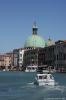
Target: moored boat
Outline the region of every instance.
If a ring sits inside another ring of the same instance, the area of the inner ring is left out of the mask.
[[[35,66],[27,66],[25,72],[36,72],[37,66],[33,65]]]

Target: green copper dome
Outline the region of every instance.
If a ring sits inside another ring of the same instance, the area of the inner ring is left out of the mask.
[[[25,42],[24,48],[25,46],[25,48],[28,47],[41,47],[41,48],[45,47],[45,42],[43,38],[42,38],[38,35],[37,34],[38,26],[37,28],[36,23],[34,23],[32,30],[32,36],[28,37],[28,38]]]
[[[41,47],[41,48],[45,47],[45,42],[43,38],[42,38],[38,35],[33,34],[32,36],[28,37],[28,38],[25,43],[24,47]]]

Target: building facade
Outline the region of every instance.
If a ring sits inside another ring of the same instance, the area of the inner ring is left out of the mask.
[[[19,50],[19,67],[22,67],[23,65],[24,59],[23,61],[24,53],[25,49],[21,48]]]
[[[55,49],[55,62],[56,70],[57,68],[60,72],[61,70],[64,71],[65,70],[66,72],[66,41],[62,41],[60,40],[56,42]]]
[[[6,54],[1,54],[0,57],[0,67],[1,71],[3,69],[7,69],[5,70],[11,69],[12,61],[12,53],[4,53]]]
[[[24,67],[31,66],[36,66],[38,63],[38,54],[37,49],[26,49],[24,53],[24,64],[23,62],[24,66]]]
[[[14,49],[13,52],[13,65],[11,66],[15,67],[19,67],[19,49]]]
[[[2,54],[0,54],[0,70],[4,68],[4,55]]]

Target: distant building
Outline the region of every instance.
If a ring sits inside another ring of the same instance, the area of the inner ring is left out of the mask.
[[[22,48],[20,48],[19,51],[19,67],[22,67],[23,65],[24,60],[23,59],[24,55],[24,51],[26,51]]]
[[[13,66],[16,67],[22,67],[23,65],[23,57],[25,49],[21,48],[17,49],[14,49],[13,52]]]
[[[4,55],[0,54],[0,68],[1,70],[4,65]]]
[[[54,66],[55,64],[56,55],[55,54],[55,45],[50,45],[52,46],[48,46],[43,49],[44,53],[45,53],[44,64],[50,66]]]
[[[66,39],[65,41],[63,40],[64,41],[60,40],[56,42],[55,49],[55,57],[56,55],[55,60],[55,65],[58,70],[65,70],[66,72]]]
[[[19,49],[14,49],[13,52],[13,66],[15,67],[19,67]]]
[[[6,70],[11,68],[8,67],[11,67],[11,56],[7,54],[5,54],[4,57],[4,65]]]
[[[26,41],[25,40],[24,48],[22,48],[14,49],[13,52],[9,53],[3,54],[0,55],[0,69],[5,69],[3,68],[8,69],[8,68],[11,69],[9,68],[13,69],[15,67],[17,69],[21,70],[22,68],[26,68],[28,66],[37,66],[37,67],[42,65],[46,65],[51,67],[59,71],[66,71],[66,40],[59,40],[55,42],[49,37],[50,38],[46,41],[41,37],[39,36],[37,30],[38,32],[38,26],[37,28],[36,24],[35,22],[32,28],[32,35],[28,37]]]
[[[44,65],[44,62],[45,58],[44,60],[45,56],[44,49],[42,48],[38,48],[34,49],[30,49],[25,51],[24,56],[24,66],[27,66],[25,67],[30,66],[35,66]]]
[[[4,53],[6,54],[1,54],[0,57],[0,68],[3,69],[7,69],[5,70],[10,69],[12,62],[12,53]]]
[[[35,49],[27,49],[24,53],[24,62],[23,63],[24,67],[31,66],[38,65],[38,52],[37,51],[39,50]]]
[[[44,64],[48,64],[46,65],[51,66],[57,70],[62,71],[60,70],[65,70],[66,72],[66,41],[59,40],[55,42],[55,45],[52,45],[44,48],[45,55],[45,59]]]

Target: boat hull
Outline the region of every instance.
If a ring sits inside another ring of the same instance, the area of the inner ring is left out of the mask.
[[[46,81],[41,80],[37,80],[33,83],[36,85],[42,86],[46,85],[53,86],[55,85],[55,81],[54,80]]]

